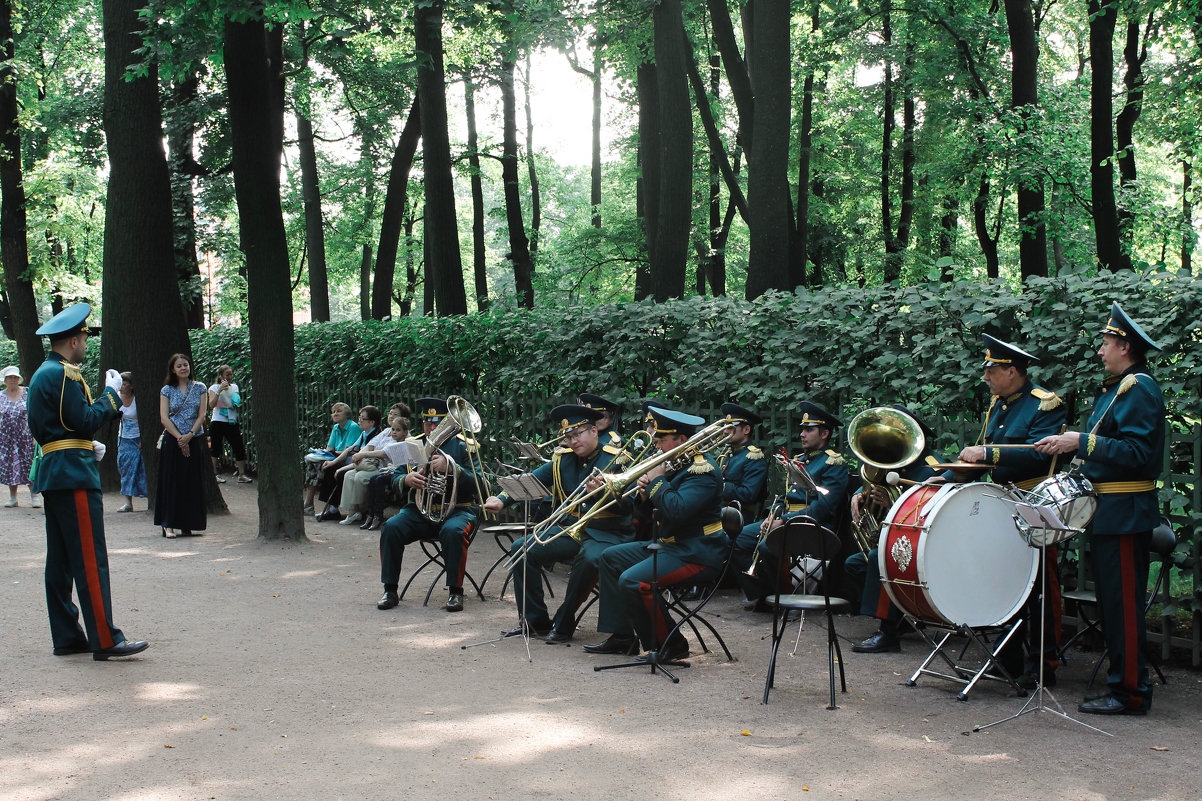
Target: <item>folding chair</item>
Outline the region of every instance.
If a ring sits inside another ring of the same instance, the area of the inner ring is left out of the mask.
[[[762,703],[767,705],[770,691],[774,684],[776,663],[779,647],[788,625],[789,613],[793,611],[820,610],[825,612],[828,638],[828,668],[830,695],[829,709],[837,709],[835,687],[835,662],[837,657],[841,688],[843,693],[847,692],[843,662],[833,617],[835,611],[844,611],[851,608],[851,602],[842,598],[830,596],[829,581],[821,581],[822,595],[802,593],[781,594],[779,584],[775,593],[764,598],[773,608],[772,644]],[[791,519],[768,534],[765,548],[775,552],[781,565],[789,564],[793,559],[813,558],[824,564],[838,557],[842,543],[835,533],[805,515]]]
[[[495,542],[501,551],[501,555],[497,558],[486,573],[480,585],[482,589],[486,587],[489,579],[493,573],[500,565],[508,560],[513,543],[519,538],[526,535],[533,527],[533,523],[529,526],[522,523],[503,523],[490,526],[484,529],[485,533],[492,534]],[[549,578],[544,571],[540,571],[542,579],[550,598],[554,598],[554,594]],[[513,577],[507,572],[498,598],[502,600]]]
[[[411,575],[399,593],[399,599],[403,600],[407,591],[416,578],[429,566],[433,564],[440,568],[431,582],[423,601],[423,606],[426,606],[439,580],[446,572],[446,567],[439,539],[429,540],[423,539],[418,541],[425,555],[426,559]],[[478,584],[469,572],[465,570],[465,579],[470,582],[480,601],[485,600],[482,590],[482,585]],[[477,526],[472,526],[469,531],[468,538],[468,547],[473,542],[477,532]]]
[[[700,623],[712,634],[725,653],[729,662],[736,661],[724,640],[709,620],[700,614],[702,610],[719,589],[729,569],[736,539],[743,526],[743,516],[736,507],[727,507],[723,510],[722,521],[723,529],[729,540],[728,552],[720,572],[712,581],[697,585],[679,585],[661,589],[661,596],[669,611],[674,613],[680,618],[664,640],[668,642],[685,624],[689,626],[703,652],[710,653],[709,649],[696,624]],[[700,590],[698,597],[694,600],[694,587]]]

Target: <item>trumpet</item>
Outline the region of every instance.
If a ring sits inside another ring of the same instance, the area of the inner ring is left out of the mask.
[[[505,570],[511,570],[521,562],[530,546],[534,544],[545,545],[563,536],[568,536],[578,542],[582,541],[585,529],[591,521],[638,490],[638,479],[661,465],[668,471],[677,470],[691,462],[696,455],[705,453],[723,444],[729,432],[736,424],[725,419],[710,424],[676,447],[666,451],[644,456],[624,471],[615,473],[596,471],[589,478],[600,480],[600,486],[592,490],[587,489],[588,480],[581,483],[547,519],[538,525],[526,539],[526,547],[512,555],[505,564]],[[557,525],[569,511],[588,504],[592,505],[571,524],[548,536],[543,536],[549,529]],[[630,441],[624,445],[623,450],[641,436],[651,437],[645,431],[632,436]],[[651,439],[651,445],[643,448],[644,455],[655,443]]]
[[[759,547],[764,541],[778,519],[780,510],[779,506],[782,496],[777,494],[774,498],[769,508],[769,514],[761,524],[760,529],[760,533],[754,548],[752,560],[748,568],[744,571],[745,575],[754,577],[756,567],[760,554]]]

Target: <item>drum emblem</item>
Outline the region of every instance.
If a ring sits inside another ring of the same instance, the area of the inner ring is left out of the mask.
[[[890,554],[901,572],[905,572],[911,563],[913,556],[913,550],[912,545],[909,539],[905,537],[899,537],[894,542],[890,550]]]

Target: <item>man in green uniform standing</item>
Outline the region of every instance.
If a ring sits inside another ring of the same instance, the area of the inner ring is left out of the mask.
[[[597,562],[605,548],[631,541],[634,535],[631,517],[632,501],[624,498],[612,508],[594,517],[581,533],[579,541],[568,536],[559,536],[545,544],[527,543],[525,536],[511,545],[511,554],[526,554],[513,570],[515,594],[529,631],[547,637],[550,643],[565,643],[573,638],[576,626],[576,612],[588,598],[597,581]],[[533,471],[533,475],[551,491],[552,505],[558,508],[572,492],[587,482],[594,471],[611,471],[620,449],[611,444],[602,444],[597,424],[603,413],[586,405],[559,405],[549,413],[567,447],[556,448],[551,460]],[[564,599],[552,622],[545,602],[540,570],[568,560],[572,563]],[[593,504],[587,503],[566,510],[560,524],[539,533],[542,539],[550,538],[575,522]],[[484,512],[496,513],[515,502],[504,492],[484,502]],[[517,627],[504,633],[508,636],[521,635],[523,630],[520,620]],[[603,619],[598,626],[605,627],[611,622]]]
[[[1157,482],[1163,465],[1166,436],[1165,404],[1161,388],[1149,372],[1146,355],[1161,348],[1114,302],[1098,354],[1107,375],[1095,399],[1085,433],[1072,432],[1046,437],[1035,444],[1044,454],[1075,454],[1074,464],[1081,464],[1081,474],[1090,481],[1098,495],[1097,510],[1089,530],[1091,564],[1109,658],[1108,693],[1087,698],[1077,707],[1081,712],[1108,715],[1145,715],[1151,706],[1153,690],[1149,683],[1146,660],[1145,604],[1147,591],[1151,532],[1160,522]]]
[[[85,357],[89,329],[86,321],[91,309],[87,303],[78,303],[55,316],[35,332],[50,339],[51,351],[30,381],[28,408],[29,427],[43,454],[35,474],[32,490],[45,496],[47,547],[45,583],[54,654],[60,656],[91,652],[95,661],[134,655],[149,647],[146,641],[128,641],[112,620],[107,548],[104,534],[99,473],[93,451],[93,436],[104,422],[120,417],[120,373],[108,369],[104,394],[94,402],[78,366]],[[79,609],[71,600],[72,583],[79,597]],[[83,610],[84,628],[79,626],[79,612]]]

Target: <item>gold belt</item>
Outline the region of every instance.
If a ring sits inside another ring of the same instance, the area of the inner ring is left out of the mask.
[[[1135,493],[1152,491],[1156,490],[1156,483],[1150,479],[1145,481],[1132,481],[1100,482],[1093,483],[1094,490],[1099,494]]]
[[[51,442],[41,446],[43,454],[66,449],[83,449],[89,451],[93,451],[94,447],[91,440],[77,439],[66,439]]]
[[[809,508],[809,503],[788,503],[787,506],[787,512],[796,512],[803,511]]]
[[[1033,489],[1047,477],[1045,476],[1040,476],[1035,478],[1014,482],[1015,485],[1018,489],[1028,491]]]

